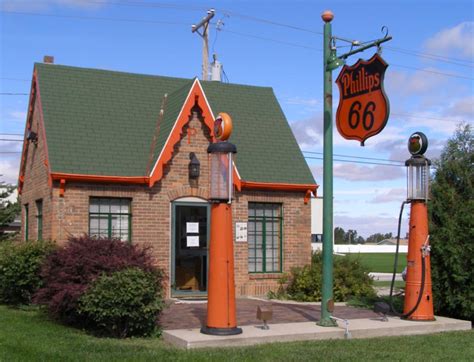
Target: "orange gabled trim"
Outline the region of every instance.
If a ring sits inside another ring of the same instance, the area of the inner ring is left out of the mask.
[[[49,160],[48,148],[46,140],[46,132],[44,122],[43,110],[41,100],[37,70],[34,69],[31,85],[27,118],[25,126],[23,146],[21,160],[18,182],[18,193],[21,194],[24,182],[24,176],[29,146],[29,143],[26,139],[27,131],[31,129],[35,108],[36,102],[38,102],[38,130],[37,128],[38,137],[42,137],[44,156],[43,163],[47,169],[48,179],[48,184],[51,188],[52,186],[51,170]]]
[[[255,182],[251,181],[241,181],[241,188],[251,190],[271,191],[294,192],[305,192],[304,201],[305,205],[309,202],[312,192],[316,197],[317,188],[320,186],[316,184],[298,184],[276,183]]]
[[[188,123],[192,108],[197,104],[201,109],[204,122],[209,129],[212,141],[215,139],[213,130],[214,118],[206,99],[202,88],[197,78],[193,84],[184,103],[166,142],[154,166],[150,176],[149,186],[151,187],[163,177],[163,172],[165,165],[172,159],[174,147],[181,139],[183,127]]]
[[[85,182],[100,183],[113,183],[136,184],[149,184],[149,178],[147,177],[133,176],[129,177],[125,176],[109,176],[97,175],[79,174],[57,173],[51,173],[51,178],[55,181],[59,180],[60,182],[64,181],[64,183],[67,181]]]
[[[46,141],[46,129],[44,121],[43,109],[42,104],[41,98],[40,87],[39,83],[37,80],[37,74],[36,69],[34,73],[36,78],[36,94],[38,105],[39,112],[38,137],[41,132],[42,142],[43,142],[44,158],[44,164],[47,169],[48,177],[48,184],[50,188],[52,188],[52,184],[51,167],[49,162],[49,158],[48,145]]]
[[[24,178],[25,170],[27,159],[29,144],[26,140],[27,131],[31,128],[36,99],[37,99],[37,86],[36,88],[37,80],[37,73],[35,68],[33,74],[31,83],[28,107],[28,112],[26,121],[25,126],[23,143],[21,159],[18,181],[18,193],[21,194],[24,182]]]

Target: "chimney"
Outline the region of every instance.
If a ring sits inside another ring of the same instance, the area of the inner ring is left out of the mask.
[[[54,56],[46,55],[45,55],[43,59],[43,62],[46,64],[54,64]]]
[[[215,54],[213,54],[213,61],[211,64],[211,81],[218,81],[220,82],[222,78],[222,63],[220,63],[217,59],[217,55]]]

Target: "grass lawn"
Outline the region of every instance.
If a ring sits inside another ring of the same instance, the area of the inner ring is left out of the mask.
[[[395,254],[391,253],[358,253],[356,254],[346,254],[346,256],[336,256],[339,257],[346,257],[355,258],[365,265],[369,268],[371,272],[392,273],[393,271],[394,260]],[[397,272],[400,273],[402,272],[406,265],[406,253],[399,253],[398,261],[398,265]]]
[[[252,361],[339,360],[440,360],[474,360],[474,331],[447,333],[423,336],[396,337],[360,340],[342,340],[281,343],[251,347],[186,351],[167,346],[157,338],[117,340],[93,337],[79,331],[59,325],[47,320],[38,310],[15,310],[0,305],[0,361],[82,361],[86,360],[93,361],[189,361],[235,361],[239,360]]]

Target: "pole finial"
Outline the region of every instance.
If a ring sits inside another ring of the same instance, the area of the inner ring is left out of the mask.
[[[328,23],[332,21],[334,17],[334,15],[332,11],[330,10],[325,10],[321,15],[322,18],[324,22]]]

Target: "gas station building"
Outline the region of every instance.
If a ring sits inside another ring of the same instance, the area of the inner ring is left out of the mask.
[[[311,259],[311,215],[310,196],[316,194],[317,185],[271,88],[119,72],[39,63],[34,68],[19,178],[22,212],[22,236],[24,240],[54,240],[62,244],[71,236],[88,235],[117,238],[133,243],[152,244],[158,266],[167,274],[167,297],[205,296],[207,292],[208,250],[210,221],[208,145],[215,140],[213,125],[218,112],[227,112],[233,119],[233,132],[230,140],[237,148],[233,171],[234,198],[232,202],[236,295],[263,295],[277,288],[279,278],[293,267],[309,264]]]

